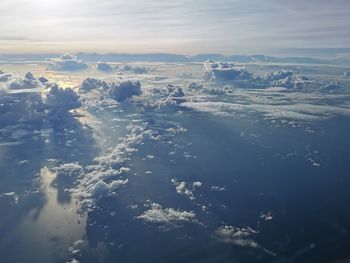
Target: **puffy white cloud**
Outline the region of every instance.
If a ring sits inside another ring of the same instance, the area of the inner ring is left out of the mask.
[[[192,184],[184,182],[185,181],[180,182],[175,179],[171,179],[171,181],[175,187],[178,194],[186,195],[189,199],[194,200],[195,198],[194,193],[195,189],[201,187],[202,185],[203,184],[199,181],[193,182]]]
[[[254,248],[255,249],[259,249],[263,251],[271,256],[276,257],[277,255],[273,252],[263,247],[254,240],[255,234],[256,236],[259,232],[252,229],[253,228],[247,227],[240,228],[227,225],[225,225],[218,228],[214,231],[214,237],[221,242],[231,244],[238,246]]]
[[[239,67],[232,63],[228,62],[217,62],[209,60],[204,63],[204,70],[205,68],[204,77],[205,80],[213,80],[221,82],[226,82],[234,84],[239,87],[254,88],[280,87],[284,87],[290,89],[294,88],[297,89],[302,89],[308,84],[313,83],[306,76],[295,74],[291,71],[279,70],[281,71],[269,72],[265,73],[263,77],[254,77],[252,73],[247,71],[244,67]],[[195,89],[197,85],[191,84],[189,88]],[[217,90],[214,91],[218,92]]]
[[[42,82],[35,78],[33,74],[31,72],[27,72],[24,77],[17,77],[10,73],[4,73],[0,74],[0,87],[2,87],[5,89],[15,90],[30,89],[41,88],[43,87]]]
[[[84,174],[84,171],[82,166],[77,163],[65,163],[60,165],[56,163],[56,160],[49,160],[50,169],[57,173],[57,176],[64,177],[78,178]]]
[[[106,72],[110,72],[114,70],[113,65],[112,67],[109,63],[105,62],[98,62],[96,66],[96,69],[100,71]]]
[[[77,57],[76,56],[67,54],[68,55],[62,55],[60,58],[56,59],[52,59],[50,64],[48,66],[49,69],[59,71],[74,71],[86,69],[88,66],[86,63],[81,60],[77,59]]]
[[[79,97],[75,91],[70,88],[65,88],[65,89],[58,86],[57,84],[54,84],[49,86],[47,91],[44,94],[43,102],[46,108],[52,111],[60,112],[64,112],[69,110],[72,109],[79,108],[81,105],[79,98]]]
[[[142,220],[146,222],[161,224],[164,224],[168,226],[172,226],[174,227],[182,225],[184,223],[197,223],[196,216],[195,212],[190,211],[186,211],[178,210],[171,208],[164,208],[159,204],[155,203],[151,203],[150,205],[149,203],[149,209],[139,216],[137,218]]]
[[[117,102],[121,102],[133,96],[141,95],[141,82],[137,81],[126,80],[119,83],[109,83],[105,81],[97,79],[91,78],[86,78],[82,83],[79,88],[79,93],[84,93],[92,91],[95,91],[99,93],[98,99],[102,100],[102,102],[108,98],[110,98],[117,101]]]
[[[118,84],[112,84],[109,91],[110,96],[119,102],[123,101],[126,99],[130,98],[135,95],[141,95],[141,83],[138,81],[131,81],[127,80],[129,81],[124,81]]]
[[[123,180],[119,179],[115,180],[110,181],[112,182],[106,183],[106,182],[101,180],[94,184],[90,190],[93,198],[99,198],[104,195],[109,194],[110,194],[117,189],[122,186],[128,183],[128,179]]]
[[[98,79],[92,78],[86,78],[82,83],[79,88],[79,91],[82,92],[87,92],[92,90],[96,90],[101,92],[110,89],[110,85],[106,82]]]
[[[267,82],[270,86],[275,87],[284,87],[290,89],[292,88],[301,89],[310,81],[307,77],[300,75],[295,75],[293,72],[289,71],[285,71],[281,70],[283,71],[269,72],[264,74],[263,80]]]
[[[205,71],[204,74],[204,79],[207,80],[225,81],[236,80],[250,80],[252,77],[252,73],[249,72],[243,67],[236,66],[235,64],[228,62],[216,62],[211,60],[207,60],[209,61],[204,62],[204,67]]]
[[[2,75],[7,75],[0,84],[0,120],[2,125],[6,125],[13,124],[21,122],[25,122],[39,120],[44,116],[42,112],[43,106],[41,94],[42,84],[34,78],[32,74],[27,73],[25,78],[16,77],[12,74],[3,73]]]
[[[259,245],[253,238],[258,232],[249,227],[243,228],[239,228],[227,225],[223,226],[222,226],[215,230],[214,235],[220,242],[233,244],[235,245],[247,247],[257,248],[261,247]]]

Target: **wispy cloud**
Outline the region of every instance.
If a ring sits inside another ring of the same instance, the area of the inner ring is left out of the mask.
[[[81,49],[101,51],[154,51],[158,50],[185,53],[216,52],[231,53],[250,50],[258,52],[274,48],[303,47],[344,47],[350,45],[350,29],[346,26],[350,16],[350,2],[341,0],[329,1],[320,0],[302,1],[286,1],[267,0],[263,3],[257,0],[245,1],[241,0],[195,1],[182,0],[167,2],[156,0],[151,0],[146,2],[139,0],[128,1],[124,0],[76,0],[72,1],[64,0],[34,0],[30,1],[18,0],[4,0],[0,5],[0,29],[3,35],[11,36],[0,40],[38,39],[43,42],[52,41],[67,41],[65,47],[69,50],[73,42],[85,41]]]

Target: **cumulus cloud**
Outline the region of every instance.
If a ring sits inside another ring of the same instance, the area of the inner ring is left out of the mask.
[[[242,228],[232,227],[234,226],[224,225],[226,226],[222,226],[215,230],[214,235],[220,242],[234,244],[234,245],[248,247],[257,248],[261,247],[259,245],[253,238],[258,232],[249,227]]]
[[[163,208],[160,204],[154,203],[148,204],[149,209],[139,216],[137,218],[142,220],[146,222],[166,225],[168,227],[175,227],[183,225],[185,223],[197,223],[196,216],[195,212],[190,211],[186,211],[178,210],[171,208]]]
[[[6,73],[2,72],[2,75],[0,72],[0,86],[4,89],[16,90],[29,89],[42,88],[43,86],[41,81],[35,78],[33,74],[30,72],[26,73],[24,77],[17,77],[10,73]]]
[[[107,90],[110,89],[110,85],[106,82],[105,81],[93,78],[86,78],[79,87],[79,91],[82,92],[87,92],[92,90],[96,90],[102,92]]]
[[[269,85],[273,87],[284,87],[290,89],[294,88],[297,89],[302,89],[309,81],[309,79],[305,76],[299,75],[295,75],[293,72],[289,71],[285,71],[281,70],[281,71],[270,72],[266,73],[263,77],[263,81],[266,81],[268,86]]]
[[[84,171],[82,166],[75,162],[76,163],[71,163],[57,164],[57,161],[55,160],[49,160],[48,162],[50,169],[56,173],[57,173],[57,176],[64,177],[68,177],[77,179],[78,178],[84,174]]]
[[[269,72],[265,73],[263,77],[254,77],[253,73],[249,72],[243,67],[236,66],[235,64],[228,62],[217,62],[209,60],[204,63],[204,79],[207,80],[232,83],[240,87],[253,88],[281,87],[292,89],[302,89],[308,84],[313,83],[306,76],[295,74],[291,71],[279,70],[281,71]],[[189,88],[194,89],[197,87],[195,84],[191,84]]]
[[[186,195],[189,199],[194,200],[195,198],[194,193],[193,193],[195,189],[201,187],[202,185],[203,184],[199,181],[198,181],[191,183],[193,184],[184,182],[185,181],[180,182],[175,179],[171,179],[171,181],[175,187],[178,194]]]
[[[109,63],[105,62],[98,62],[96,66],[96,69],[100,71],[106,72],[110,72],[114,70],[113,65],[112,67]]]
[[[107,183],[106,182],[101,180],[96,183],[91,189],[91,193],[94,198],[98,198],[106,194],[110,194],[111,192],[128,183],[128,179],[123,180],[119,179],[117,180],[112,180],[111,182]]]
[[[84,93],[90,92],[94,91],[100,93],[98,98],[102,102],[109,98],[114,100],[118,102],[121,102],[133,96],[137,96],[141,95],[141,83],[138,81],[126,80],[119,83],[110,83],[105,81],[92,78],[86,78],[79,87],[79,92],[83,94]]]
[[[1,73],[6,76],[0,84],[0,120],[2,125],[7,125],[22,122],[34,121],[39,120],[43,117],[42,108],[43,110],[43,104],[41,94],[41,90],[43,87],[41,83],[35,79],[31,73],[27,73],[24,78],[14,76],[13,74]]]
[[[249,72],[243,67],[236,66],[235,64],[228,62],[216,62],[211,60],[207,60],[209,61],[204,62],[204,79],[207,80],[225,81],[236,80],[250,80],[252,77],[252,73]]]
[[[49,111],[64,112],[71,110],[72,109],[79,108],[81,105],[79,97],[75,91],[70,88],[66,88],[64,89],[60,87],[56,84],[54,84],[50,86],[44,94],[43,102],[45,106],[45,108],[51,110]]]
[[[256,236],[259,232],[252,229],[253,228],[247,227],[240,228],[227,225],[225,225],[218,228],[214,231],[214,237],[221,242],[231,244],[238,246],[254,248],[255,249],[259,249],[272,256],[274,257],[278,256],[275,253],[263,247],[254,240],[255,234]]]
[[[141,83],[138,81],[131,81],[127,80],[129,81],[124,81],[118,84],[113,84],[110,89],[109,92],[110,96],[119,102],[123,101],[126,99],[130,98],[135,95],[137,95],[135,96],[141,95]]]
[[[49,63],[48,67],[50,70],[63,71],[74,71],[86,69],[88,66],[86,63],[81,60],[77,59],[77,57],[76,56],[67,54],[68,55],[62,55],[60,58],[56,59],[52,59],[50,65]]]
[[[43,119],[53,117],[48,115],[46,114],[55,112],[64,113],[71,109],[80,108],[80,100],[78,94],[70,88],[63,89],[56,84],[46,82],[42,79],[36,79],[32,73],[28,72],[24,77],[17,77],[10,74],[6,81],[0,82],[0,91],[2,95],[0,98],[0,120],[5,124],[21,122],[31,122],[43,120]],[[55,117],[63,117],[58,115]]]

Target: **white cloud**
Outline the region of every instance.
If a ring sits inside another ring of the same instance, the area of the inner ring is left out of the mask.
[[[86,69],[88,66],[86,63],[81,60],[79,60],[75,57],[77,56],[69,55],[62,55],[60,58],[56,59],[52,59],[50,64],[48,65],[48,69],[52,70],[61,71],[74,71]]]
[[[56,160],[49,160],[49,162],[48,164],[51,170],[52,170],[56,173],[58,177],[69,177],[77,179],[78,178],[84,175],[84,171],[82,166],[75,162],[76,163],[70,163],[58,164]]]
[[[204,62],[204,68],[205,70],[204,75],[204,79],[207,80],[225,81],[238,80],[250,80],[252,77],[252,73],[249,72],[243,67],[236,66],[235,64],[228,62],[216,62],[211,60],[207,60],[209,61]]]
[[[307,84],[311,82],[307,77],[300,75],[296,75],[292,72],[290,71],[286,71],[280,70],[282,71],[269,72],[264,74],[263,80],[267,82],[267,85],[269,85],[273,87],[284,87],[289,89],[293,88],[297,89],[301,89],[305,87],[306,85]]]
[[[49,109],[50,111],[61,112],[65,112],[71,109],[79,108],[81,105],[79,98],[79,96],[73,89],[69,88],[64,88],[66,89],[61,88],[56,84],[54,84],[49,86],[46,92],[44,93],[43,98],[43,102],[45,106],[45,108]]]
[[[255,236],[258,232],[249,227],[243,228],[239,228],[227,225],[223,226],[222,226],[215,230],[214,235],[220,242],[233,244],[235,245],[247,247],[258,248],[260,247],[258,243],[254,240],[254,234]]]
[[[123,81],[122,83],[116,84],[111,85],[111,87],[109,91],[110,96],[115,99],[119,102],[121,102],[135,95],[137,95],[136,96],[141,94],[141,83],[138,81]]]
[[[86,92],[94,90],[100,91],[100,92],[108,90],[110,87],[110,85],[106,82],[98,79],[92,78],[86,78],[79,87],[79,91],[82,92]]]
[[[148,205],[150,209],[144,212],[144,213],[137,217],[137,218],[142,220],[146,222],[161,224],[163,224],[167,226],[168,227],[175,227],[180,226],[185,223],[197,223],[196,216],[195,212],[190,211],[186,211],[178,210],[171,208],[163,208],[160,204],[154,203],[152,203]]]
[[[217,62],[210,60],[204,62],[204,79],[208,81],[208,80],[220,82],[225,82],[229,83],[234,84],[239,87],[252,88],[284,87],[290,89],[302,89],[309,84],[313,83],[313,81],[309,80],[306,76],[294,74],[292,71],[286,71],[282,70],[273,72],[269,72],[265,73],[263,77],[254,77],[253,73],[249,72],[243,67],[236,66],[235,64],[228,62]],[[193,89],[199,86],[192,83],[189,88]],[[217,92],[219,90],[212,90]]]
[[[175,187],[178,194],[186,195],[189,199],[194,200],[195,198],[194,193],[195,189],[201,187],[202,185],[203,184],[199,181],[198,181],[191,183],[193,184],[184,182],[185,181],[180,182],[175,179],[171,179],[171,181]]]

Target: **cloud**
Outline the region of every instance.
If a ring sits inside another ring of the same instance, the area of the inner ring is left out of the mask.
[[[289,71],[285,71],[281,71],[269,72],[264,74],[263,80],[267,82],[267,85],[269,85],[273,87],[284,87],[290,89],[294,88],[296,89],[300,89],[304,88],[307,83],[309,83],[309,79],[307,77],[300,75],[295,75],[293,72]]]
[[[110,72],[114,70],[113,65],[112,67],[109,63],[105,62],[98,62],[96,66],[96,69],[100,71],[106,72]]]
[[[301,103],[281,105],[274,104],[270,105],[252,103],[248,104],[244,104],[221,102],[183,102],[181,106],[199,111],[208,112],[217,115],[229,117],[232,117],[253,111],[257,112],[271,119],[278,119],[283,120],[283,119],[299,121],[315,121],[330,118],[336,116],[350,116],[350,108],[345,106],[319,105],[311,103],[309,104]]]
[[[43,87],[41,83],[32,77],[32,74],[27,73],[25,78],[17,77],[9,73],[5,73],[1,74],[6,76],[0,84],[0,118],[1,126],[4,126],[12,124],[17,124],[21,122],[33,122],[42,119],[44,115],[43,111],[43,104],[41,94],[41,90]]]
[[[76,163],[71,163],[57,164],[57,161],[55,160],[49,160],[49,165],[50,169],[57,173],[57,176],[64,177],[68,177],[77,179],[83,175],[84,175],[84,171],[82,166],[75,162]]]
[[[205,70],[203,78],[206,80],[226,81],[235,80],[248,80],[252,79],[252,73],[251,73],[244,69],[244,67],[239,67],[232,63],[228,62],[216,62],[211,60],[207,60],[209,61],[204,62],[204,70]]]
[[[91,193],[94,198],[99,198],[104,195],[109,194],[122,186],[128,183],[128,179],[123,180],[119,179],[117,180],[113,180],[109,183],[105,183],[107,182],[101,180],[96,183],[91,189]]]
[[[273,252],[265,248],[260,245],[254,240],[254,236],[258,234],[259,232],[252,229],[253,228],[247,227],[240,228],[227,225],[225,225],[218,228],[214,231],[214,237],[221,242],[224,243],[232,244],[237,246],[254,248],[255,249],[259,249],[263,251],[271,256],[276,257],[277,255]]]
[[[48,65],[48,69],[58,71],[74,71],[83,70],[89,67],[88,66],[85,62],[76,58],[76,56],[72,55],[62,55],[60,58],[56,59],[52,59],[50,64]]]
[[[198,181],[192,183],[192,184],[184,182],[185,181],[180,182],[175,179],[171,179],[171,181],[176,188],[177,193],[184,195],[186,195],[189,199],[194,200],[195,198],[194,194],[193,193],[195,189],[201,187],[202,185],[202,183]]]
[[[215,230],[214,235],[220,242],[232,244],[239,246],[257,248],[261,247],[259,245],[253,238],[258,232],[254,230],[249,227],[242,228],[232,227],[234,226],[224,225],[226,226],[222,226]]]
[[[64,89],[60,87],[56,84],[53,84],[49,86],[47,90],[44,94],[43,102],[45,106],[45,108],[55,112],[65,112],[70,110],[73,109],[79,108],[81,105],[80,101],[79,96],[75,91],[70,88],[66,88]]]
[[[106,82],[98,79],[92,78],[86,78],[79,87],[79,92],[87,92],[92,90],[96,90],[101,92],[110,89],[110,85]]]
[[[118,84],[115,84],[111,85],[109,92],[110,96],[119,102],[121,102],[135,95],[141,95],[141,83],[138,81],[131,81],[127,80],[129,81],[124,81]]]
[[[207,81],[227,82],[229,84],[234,84],[235,86],[247,88],[259,88],[278,87],[282,87],[290,89],[302,89],[313,82],[306,77],[306,76],[294,74],[292,71],[286,71],[282,70],[273,72],[268,72],[262,77],[254,77],[253,73],[249,72],[243,67],[239,67],[232,63],[228,62],[217,62],[209,60],[204,63],[204,70],[205,70],[203,78]],[[191,85],[189,88],[193,89],[199,87],[191,83]],[[217,90],[212,90],[215,92],[220,92]]]
[[[122,72],[138,74],[145,74],[149,72],[147,71],[151,70],[147,67],[141,67],[129,65],[126,65],[118,67],[118,71],[119,70]]]
[[[175,227],[180,226],[185,223],[197,223],[196,216],[195,212],[190,211],[186,211],[178,210],[171,208],[164,208],[159,204],[155,203],[151,203],[148,205],[150,209],[145,212],[139,216],[137,218],[150,223],[163,224],[169,227]]]

